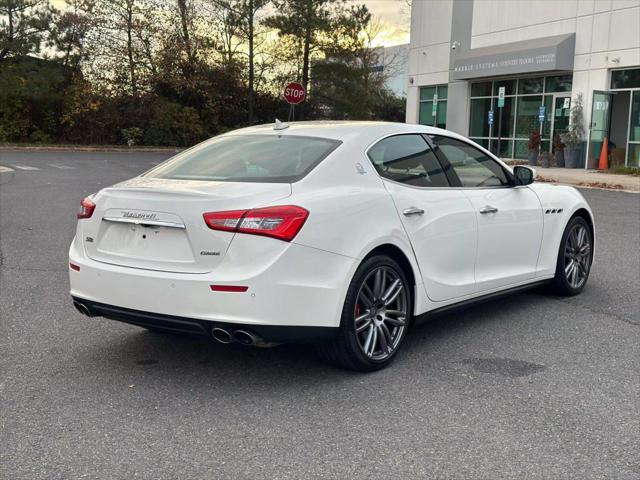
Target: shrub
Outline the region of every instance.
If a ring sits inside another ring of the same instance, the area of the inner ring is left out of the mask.
[[[139,143],[143,136],[143,130],[137,127],[126,128],[121,130],[121,133],[127,145],[131,146],[135,145]]]
[[[573,100],[570,112],[570,122],[567,131],[561,135],[562,142],[564,142],[568,148],[577,148],[582,142],[585,136],[585,130],[583,120],[583,97],[581,93],[576,96],[577,97]]]
[[[176,103],[165,101],[159,101],[154,105],[152,117],[146,130],[144,137],[144,144],[151,145],[190,146],[203,140],[204,135],[200,118],[197,111],[191,107],[184,107]]]

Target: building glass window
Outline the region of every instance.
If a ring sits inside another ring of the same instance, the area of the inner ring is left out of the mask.
[[[547,77],[545,81],[545,93],[566,92],[570,92],[572,89],[572,75],[564,75],[560,76]]]
[[[543,104],[545,107],[545,120],[542,126],[542,139],[551,139],[551,131],[553,123],[552,121],[553,119],[553,95],[545,95]]]
[[[528,140],[515,140],[514,145],[514,153],[513,157],[516,158],[523,158],[521,159],[527,158],[528,150]]]
[[[563,74],[544,77],[505,79],[472,83],[471,88],[469,137],[479,144],[484,146],[497,155],[508,158],[527,158],[527,141],[533,132],[542,132],[541,151],[550,151],[554,120],[554,108],[563,108],[562,97],[570,97],[572,86],[572,74]],[[502,111],[502,122],[500,132],[498,130],[500,110],[497,99],[500,87],[505,87],[505,99]],[[541,106],[545,106],[545,119],[541,126],[539,115]],[[488,113],[493,110],[493,125],[488,124]],[[500,145],[497,144],[500,136]]]
[[[500,87],[504,87],[505,89],[505,95],[514,95],[516,90],[516,80],[501,80],[495,82],[495,94],[498,95]]]
[[[443,85],[429,86],[420,88],[419,123],[425,125],[434,126],[440,128],[446,128],[448,86],[445,84]]]
[[[543,78],[524,78],[519,81],[519,85],[518,94],[538,94],[543,93]]]
[[[501,138],[500,140],[499,151],[498,148],[498,139],[496,138],[491,139],[489,150],[493,152],[499,152],[498,156],[507,158],[511,158],[513,155],[513,141],[509,139],[505,139]]]
[[[471,97],[484,97],[492,95],[492,82],[482,82],[478,83],[473,83],[471,87]]]
[[[515,111],[514,107],[515,101],[515,97],[505,97],[505,101],[502,114],[502,119],[500,131],[500,135],[498,135],[498,131],[500,123],[499,112],[496,112],[494,122],[494,137],[509,138],[513,138],[514,128],[514,117]],[[497,110],[497,99],[494,103]]]
[[[489,150],[490,148],[489,143],[489,139],[486,139],[480,138],[478,139],[474,139],[475,143],[476,143],[484,148],[488,149]]]
[[[530,134],[535,131],[539,131],[540,124],[538,120],[539,107],[541,106],[543,96],[524,96],[518,98],[518,102],[517,106],[518,112],[516,124],[516,137],[522,137],[529,138]]]
[[[471,137],[490,137],[490,127],[488,121],[488,113],[492,107],[492,98],[479,98],[471,100],[470,114],[469,135]]]
[[[420,100],[423,101],[431,101],[436,93],[438,89],[434,86],[432,87],[421,87],[420,90]]]
[[[635,69],[617,70],[611,71],[611,89],[621,89],[640,88],[640,67]]]

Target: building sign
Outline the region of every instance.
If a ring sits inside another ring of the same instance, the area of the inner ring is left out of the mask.
[[[493,125],[494,121],[494,112],[490,110],[489,112],[488,110],[488,125]]]
[[[564,98],[563,105],[563,107],[561,108],[565,109],[570,108],[570,98],[568,97],[566,98]]]
[[[454,60],[453,67],[453,79],[469,79],[500,75],[518,74],[542,71],[566,70],[573,70],[573,66],[575,46],[575,33],[562,35],[468,50],[460,52]]]
[[[433,95],[432,108],[432,116],[435,117],[436,117],[437,113],[437,108],[438,98],[437,94],[435,94]]]
[[[505,103],[505,92],[506,88],[503,86],[501,87],[499,87],[498,100],[498,106],[499,108],[503,108]]]
[[[546,109],[547,108],[543,105],[539,107],[538,116],[540,123],[543,123],[545,119]]]

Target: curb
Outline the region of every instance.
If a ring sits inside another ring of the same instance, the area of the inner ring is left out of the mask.
[[[618,184],[607,184],[611,186],[607,186],[606,182],[602,182],[603,184],[602,186],[585,184],[581,182],[579,183],[570,183],[552,178],[542,176],[542,177],[537,176],[534,180],[540,183],[548,183],[554,185],[570,186],[575,188],[584,189],[593,189],[609,191],[616,192],[620,192],[636,194],[640,194],[640,190],[635,190],[626,188],[622,185]]]

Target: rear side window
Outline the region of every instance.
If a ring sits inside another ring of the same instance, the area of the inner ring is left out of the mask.
[[[245,135],[243,136],[224,136],[180,154],[148,173],[149,177],[173,179],[251,182],[291,183],[301,179],[335,149],[339,146],[341,142],[329,139],[312,137],[267,135]]]
[[[446,187],[450,186],[439,162],[427,143],[422,136],[410,134],[408,135],[399,135],[385,138],[369,149],[368,155],[380,176],[398,182],[417,187]]]

